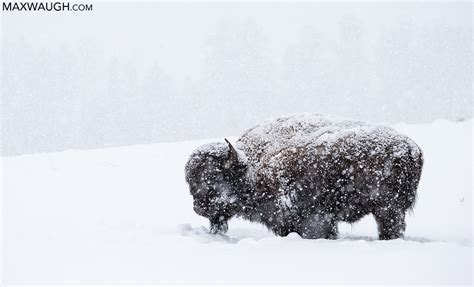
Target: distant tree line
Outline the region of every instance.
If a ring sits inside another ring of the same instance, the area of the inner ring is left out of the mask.
[[[407,20],[382,31],[379,35],[369,35],[362,21],[356,17],[348,16],[340,19],[338,39],[327,39],[314,27],[304,27],[296,44],[289,46],[281,60],[270,57],[268,42],[257,24],[251,20],[241,23],[223,23],[208,40],[205,68],[200,78],[188,79],[178,86],[175,80],[155,62],[150,63],[148,71],[138,70],[133,63],[109,57],[99,48],[90,43],[72,47],[65,45],[53,50],[35,49],[24,40],[4,43],[2,51],[1,120],[2,154],[6,155],[89,148],[237,135],[244,129],[265,118],[295,112],[319,112],[377,122],[428,122],[438,118],[456,120],[472,117],[472,28],[450,25],[443,22],[420,25]]]

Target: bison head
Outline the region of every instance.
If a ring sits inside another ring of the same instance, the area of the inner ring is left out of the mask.
[[[244,186],[247,169],[246,158],[243,152],[238,151],[225,139],[226,143],[214,143],[203,145],[196,149],[190,157],[185,168],[187,182],[194,200],[194,210],[197,214],[205,217],[210,220],[210,230],[212,233],[227,232],[227,221],[238,212],[239,204],[239,194],[243,190]]]

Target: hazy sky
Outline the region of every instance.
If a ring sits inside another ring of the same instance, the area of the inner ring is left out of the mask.
[[[355,15],[363,21],[368,30],[369,41],[375,41],[379,32],[392,24],[401,20],[412,21],[418,24],[435,20],[442,20],[463,26],[471,26],[472,10],[470,3],[433,3],[427,2],[411,3],[399,2],[377,3],[363,2],[271,3],[267,2],[255,3],[242,2],[238,3],[195,3],[189,2],[173,3],[161,2],[157,3],[143,2],[137,3],[94,2],[93,12],[10,12],[2,14],[3,32],[3,41],[7,47],[10,40],[22,38],[34,47],[57,47],[62,45],[77,46],[89,41],[102,49],[107,56],[120,58],[124,62],[130,61],[140,69],[155,60],[179,82],[188,76],[194,79],[199,78],[203,65],[207,39],[216,31],[216,27],[226,22],[239,23],[254,21],[268,39],[268,53],[274,53],[276,59],[280,59],[288,45],[299,40],[302,27],[312,26],[327,38],[338,37],[338,22],[344,15]]]
[[[434,2],[269,2],[194,2],[93,2],[93,12],[2,12],[2,100],[1,126],[3,153],[10,154],[63,150],[70,148],[86,148],[237,135],[250,126],[268,117],[297,112],[316,112],[377,122],[428,122],[439,118],[460,120],[472,117],[472,3]]]

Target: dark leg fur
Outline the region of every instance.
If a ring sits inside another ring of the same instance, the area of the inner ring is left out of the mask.
[[[327,214],[315,214],[301,221],[301,225],[299,226],[298,231],[301,237],[309,239],[316,239],[320,238],[329,239],[337,239],[338,230],[337,227],[337,223],[333,215]]]
[[[217,218],[218,219],[214,219],[210,220],[210,233],[214,234],[221,233],[226,233],[228,229],[228,225],[227,220],[224,220]]]
[[[277,235],[283,237],[287,236],[289,233],[293,232],[292,230],[286,227],[282,226],[280,227],[275,227],[273,228],[273,232]]]
[[[381,240],[388,240],[400,238],[403,238],[404,233],[405,229],[405,216],[406,210],[378,209],[373,213],[378,226],[379,238]]]

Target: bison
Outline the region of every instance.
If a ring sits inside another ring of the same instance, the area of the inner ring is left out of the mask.
[[[194,212],[209,219],[211,233],[225,233],[228,228],[227,222],[235,216],[263,224],[277,235],[284,236],[294,231],[304,238],[337,239],[337,223],[341,221],[353,223],[372,213],[378,225],[379,239],[385,240],[403,237],[405,226],[405,213],[415,205],[417,187],[421,176],[423,161],[422,151],[412,140],[389,127],[316,114],[298,114],[265,121],[244,132],[233,146],[229,141],[206,144],[196,149],[189,158],[185,168],[186,180],[194,200]]]

